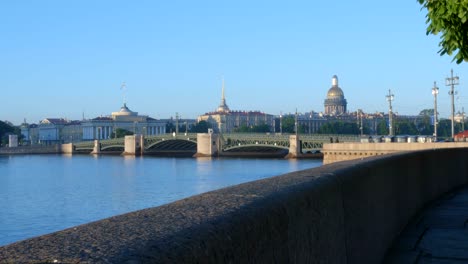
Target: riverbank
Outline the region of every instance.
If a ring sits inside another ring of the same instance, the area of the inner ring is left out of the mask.
[[[63,145],[51,145],[47,146],[41,145],[35,146],[22,146],[10,148],[8,147],[0,148],[0,155],[18,155],[41,154],[72,154],[87,155],[91,154],[91,151],[73,150],[73,153],[64,149]],[[223,152],[216,157],[226,157],[230,158],[234,157],[239,158],[287,158],[287,151],[279,151],[275,152]],[[144,156],[165,157],[191,157],[195,155],[197,151],[151,151],[143,153]],[[305,153],[293,157],[299,159],[323,159],[323,153]],[[101,151],[98,155],[121,155],[123,151]]]
[[[62,145],[51,145],[47,146],[40,145],[36,146],[27,146],[11,147],[6,147],[0,148],[0,155],[11,155],[22,154],[20,155],[29,154],[59,154],[63,153],[61,146]]]

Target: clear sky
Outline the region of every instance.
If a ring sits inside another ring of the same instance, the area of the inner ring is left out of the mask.
[[[220,102],[222,75],[225,81],[227,103],[232,110],[257,110],[276,115],[289,112],[324,111],[323,103],[333,75],[337,75],[351,111],[362,109],[366,112],[387,111],[388,105],[385,96],[390,88],[395,96],[394,111],[400,114],[418,114],[420,110],[433,107],[432,85],[436,80],[440,89],[438,101],[441,115],[447,117],[450,112],[450,99],[445,81],[452,67],[460,79],[456,101],[457,110],[464,106],[468,112],[468,64],[456,65],[449,56],[438,56],[439,36],[426,36],[425,12],[415,0],[372,1],[368,0],[346,1],[246,1],[242,0],[230,1],[114,1],[11,1],[0,1],[0,119],[20,124],[25,117],[30,124],[48,117],[61,117],[71,119],[91,118],[117,111],[123,103],[122,83],[126,82],[126,101],[131,110],[157,118],[169,118],[177,112],[184,118],[194,118],[203,113],[215,110]]]

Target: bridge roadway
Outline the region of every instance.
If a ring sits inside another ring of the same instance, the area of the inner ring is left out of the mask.
[[[221,135],[222,145],[222,151],[227,152],[267,148],[272,149],[288,149],[290,144],[289,138],[290,134],[276,134],[254,133],[232,133]],[[197,134],[192,133],[186,134],[167,134],[152,136],[144,136],[144,147],[145,151],[156,150],[196,150],[197,138]],[[320,134],[304,135],[300,134],[301,148],[303,152],[319,150],[323,148],[323,144],[333,141],[346,142],[358,142],[360,137],[352,135],[318,135]],[[101,151],[123,151],[124,145],[124,138],[118,138],[116,139],[100,140],[101,147]],[[77,151],[89,151],[93,150],[94,144],[93,140],[74,144]]]
[[[467,263],[466,222],[467,198],[466,191],[451,197],[451,206],[445,206],[445,201],[435,206],[436,214],[425,214],[423,219],[418,214],[427,204],[468,183],[468,148],[452,148],[448,149],[432,149],[371,157],[363,160],[339,162],[311,169],[234,186],[195,196],[165,205],[113,217],[0,247],[0,263],[274,263],[382,263],[389,250],[407,224],[416,216],[415,223],[423,223],[422,227],[408,236],[404,233],[401,247],[409,259],[400,258],[391,263]],[[424,226],[430,222],[434,223],[434,228]]]

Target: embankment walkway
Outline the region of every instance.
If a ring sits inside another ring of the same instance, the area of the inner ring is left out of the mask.
[[[436,149],[384,155],[361,160],[352,160],[325,165],[320,167],[247,183],[202,194],[165,205],[113,217],[0,247],[0,263],[227,263],[382,263],[388,251],[411,220],[428,204],[468,183],[468,149],[464,148]],[[444,217],[453,216],[456,221],[463,219],[467,204],[462,195],[460,199],[452,199],[461,209],[447,212],[440,218],[426,214],[436,223],[435,227],[409,237],[420,241],[410,246],[433,252],[431,257],[444,256],[445,252],[453,252],[452,259],[435,259],[439,263],[450,263],[456,260],[465,262],[464,255],[457,255],[467,247],[461,249],[461,238],[465,238],[465,231],[451,229]],[[450,247],[439,237],[453,235],[456,239],[448,240]],[[439,244],[432,246],[430,238],[434,238]],[[445,212],[443,207],[438,207],[439,212]],[[420,255],[421,261],[428,255]],[[406,236],[402,234],[404,244]]]
[[[468,263],[468,186],[446,195],[430,205],[413,219],[400,236],[386,258],[385,263]]]

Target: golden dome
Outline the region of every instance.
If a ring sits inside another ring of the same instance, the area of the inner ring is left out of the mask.
[[[341,88],[339,88],[338,83],[338,78],[335,74],[332,78],[332,86],[329,90],[327,94],[327,99],[344,99],[344,94]]]
[[[330,99],[338,98],[342,98],[344,97],[344,93],[343,93],[342,89],[337,86],[333,86],[335,87],[330,88],[327,94],[327,98]]]

